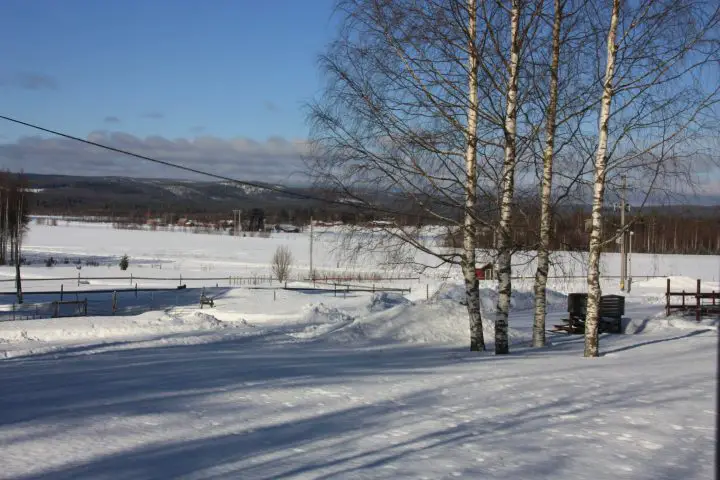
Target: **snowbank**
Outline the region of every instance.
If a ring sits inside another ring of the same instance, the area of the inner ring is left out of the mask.
[[[335,342],[361,344],[374,343],[385,344],[390,343],[451,345],[463,346],[469,343],[469,327],[466,307],[459,302],[462,285],[451,285],[443,288],[429,301],[411,302],[398,294],[388,293],[376,293],[370,299],[365,312],[354,315],[352,313],[323,305],[314,306],[306,315],[308,325],[290,334],[297,338],[310,339],[324,339]],[[481,300],[483,304],[483,332],[487,343],[494,343],[494,318],[486,313],[494,307],[491,290],[484,288],[481,292]],[[530,340],[530,332],[526,329],[517,329],[511,328],[509,334],[511,343],[524,342]],[[522,306],[526,306],[523,302],[518,302]]]
[[[434,301],[441,300],[450,300],[459,303],[465,303],[465,290],[463,284],[446,284],[441,286],[433,298]],[[517,311],[524,310],[529,310],[534,308],[535,295],[533,291],[523,291],[514,289],[511,298],[511,310]],[[498,292],[497,285],[481,288],[479,294],[483,311],[489,313],[494,311],[498,300]],[[567,306],[567,295],[547,288],[546,299],[548,311],[559,310],[564,310]]]
[[[720,319],[704,318],[698,322],[694,319],[677,316],[664,317],[664,313],[662,317],[635,319],[630,320],[624,327],[624,334],[657,333],[665,333],[669,331],[689,332],[694,331],[702,332],[713,331],[717,332]]]
[[[153,311],[135,316],[83,317],[5,322],[0,323],[0,357],[14,356],[19,352],[34,352],[58,349],[62,346],[100,344],[121,341],[169,341],[169,337],[186,336],[180,342],[205,341],[211,333],[216,338],[235,335],[237,328],[281,335],[290,341],[325,341],[333,343],[365,345],[386,345],[413,344],[467,346],[469,339],[469,326],[463,284],[445,282],[428,300],[416,297],[409,298],[393,292],[351,295],[344,297],[310,295],[302,292],[284,292],[277,298],[268,292],[239,289],[224,297],[223,303],[210,310],[201,311],[194,308],[176,308],[163,311]],[[650,282],[633,291],[635,304],[627,316],[632,318],[625,326],[625,333],[632,334],[674,330],[678,331],[711,329],[717,331],[717,321],[705,320],[700,323],[677,316],[666,319],[655,305],[651,306],[646,302],[655,302],[659,289]],[[531,339],[534,296],[531,291],[514,290],[512,298],[509,336],[511,344],[526,343]],[[488,345],[494,343],[494,312],[498,294],[497,289],[487,286],[480,289],[484,337]],[[566,309],[566,295],[553,290],[547,290],[548,311],[559,314]]]
[[[220,321],[212,315],[197,311],[196,312],[170,313],[151,312],[133,317],[80,317],[32,320],[9,321],[0,323],[0,359],[25,354],[58,350],[69,345],[80,345],[152,338],[156,340],[161,337],[179,334],[197,334],[216,333],[221,334],[230,327],[247,326],[246,322],[231,323]],[[181,343],[194,342],[185,338]]]

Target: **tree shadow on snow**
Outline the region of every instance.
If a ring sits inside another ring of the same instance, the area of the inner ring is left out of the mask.
[[[115,451],[45,469],[16,479],[45,478],[51,479],[238,478],[274,479],[295,477],[330,478],[374,477],[417,478],[422,463],[423,474],[435,479],[456,473],[465,478],[549,478],[591,471],[599,460],[612,466],[614,444],[589,433],[602,427],[592,423],[595,419],[641,408],[660,412],[690,398],[699,376],[692,372],[670,385],[660,379],[649,383],[642,373],[628,367],[629,378],[621,384],[603,368],[592,379],[579,379],[573,363],[589,365],[582,357],[563,368],[545,358],[501,358],[504,362],[479,370],[483,363],[499,357],[462,355],[458,349],[400,347],[392,349],[360,349],[286,341],[273,332],[199,345],[178,345],[104,352],[89,356],[41,357],[0,363],[0,382],[5,390],[0,397],[0,432],[10,426],[14,435],[2,435],[5,452],[13,443],[40,440],[53,433],[77,443],[96,441],[83,438],[92,422],[119,422],[105,433],[115,446]],[[333,407],[301,406],[297,412],[282,403],[293,399],[279,394],[271,404],[259,401],[279,389],[300,397],[316,390],[331,391],[357,387],[358,400],[341,401]],[[141,441],[132,429],[149,429],[142,419],[156,415],[163,421],[151,432],[170,432],[160,441]],[[418,382],[412,391],[392,396],[395,375],[402,382]],[[570,425],[589,436],[563,435],[556,430]],[[560,391],[533,392],[558,381],[564,385]],[[662,478],[661,466],[649,461],[645,468],[654,469],[651,478]],[[362,401],[362,387],[371,384],[371,402]],[[197,422],[199,430],[183,437],[188,422]],[[683,472],[686,477],[702,465],[690,461]],[[489,391],[480,405],[471,395],[479,391]],[[492,473],[475,459],[482,455],[493,467]],[[211,408],[213,422],[203,420],[202,411]],[[465,367],[465,378],[456,378],[458,364]],[[576,456],[575,452],[594,451],[590,457]],[[648,403],[638,405],[636,398],[649,398]],[[665,445],[670,452],[678,445]],[[595,448],[604,441],[605,450]]]
[[[694,330],[686,334],[663,338],[644,341],[608,350],[601,351],[602,356],[630,350],[650,345],[685,339],[707,333],[713,331],[712,329],[703,329],[701,330]]]

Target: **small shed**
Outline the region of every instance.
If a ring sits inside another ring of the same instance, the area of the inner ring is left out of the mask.
[[[476,265],[475,273],[476,279],[481,280],[490,280],[495,279],[495,275],[494,266],[491,262],[478,267]]]

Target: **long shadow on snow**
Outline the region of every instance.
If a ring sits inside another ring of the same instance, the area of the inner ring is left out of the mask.
[[[256,478],[259,479],[311,476],[312,478],[350,478],[356,476],[405,478],[416,476],[418,471],[412,470],[414,461],[430,463],[422,473],[435,478],[447,476],[451,472],[443,469],[454,457],[465,455],[461,464],[452,466],[463,478],[556,478],[567,473],[567,478],[599,478],[591,473],[599,460],[611,467],[617,460],[607,437],[562,436],[552,432],[567,421],[591,429],[598,412],[610,415],[626,409],[657,409],[662,416],[663,410],[692,397],[689,387],[698,384],[696,376],[689,375],[685,384],[668,386],[658,378],[656,383],[643,383],[643,373],[635,371],[638,381],[622,385],[607,383],[615,377],[602,375],[607,369],[599,370],[597,378],[590,381],[570,381],[570,388],[544,399],[535,398],[524,386],[500,371],[498,377],[459,381],[453,386],[460,400],[464,392],[493,388],[498,394],[489,396],[491,400],[481,405],[460,401],[451,415],[441,409],[442,388],[426,388],[393,400],[306,416],[286,422],[274,422],[271,416],[258,428],[228,432],[227,428],[209,437],[128,447],[126,450],[92,459],[81,465],[62,466],[37,475],[18,477],[18,479],[51,478],[53,479],[115,478],[115,479],[176,478]],[[243,368],[237,364],[235,374],[255,381],[302,380],[309,373],[314,380],[311,384],[326,386],[336,374],[358,378],[417,368],[437,368],[448,362],[447,355],[438,355],[438,351],[403,349],[370,358],[347,351],[305,352],[306,360],[295,350],[264,370],[262,364],[273,361],[272,356],[259,355],[258,363]],[[473,460],[483,453],[508,455],[508,462],[491,473]],[[553,372],[551,378],[542,362],[531,366],[536,372],[524,372],[530,375],[557,379],[554,375],[567,376],[567,372]],[[640,465],[652,473],[648,478],[663,478],[663,466],[651,461]],[[388,429],[406,431],[400,440],[391,442],[373,438],[388,434]],[[527,406],[524,400],[511,412],[507,400],[515,395],[536,404]],[[690,479],[703,466],[691,461],[682,473]],[[221,369],[222,382],[227,387],[240,381]],[[483,419],[483,412],[494,408],[503,414]],[[658,398],[653,403],[639,406],[635,399]],[[147,354],[136,360],[148,371]],[[172,364],[181,363],[175,352],[166,360]],[[682,444],[680,439],[665,447],[669,452]],[[216,356],[215,367],[229,359],[225,355]],[[132,405],[127,406],[129,414],[146,410]],[[593,451],[588,459],[572,452]],[[241,345],[222,345],[220,353]],[[553,452],[548,452],[548,438],[553,438]],[[244,414],[243,405],[237,405],[238,415]],[[199,351],[201,365],[207,352]],[[160,405],[166,413],[173,405]],[[572,472],[585,472],[586,476],[573,476]],[[99,403],[109,399],[89,397]],[[435,428],[415,428],[427,423]],[[464,422],[456,421],[461,414],[468,420]],[[51,378],[52,373],[34,373]],[[616,474],[608,468],[608,479]],[[478,363],[494,357],[477,358]],[[157,376],[147,380],[147,388]],[[553,452],[565,452],[570,455],[561,456]],[[396,468],[391,471],[384,470],[387,465]],[[262,374],[250,375],[259,368]],[[516,445],[516,450],[508,451],[509,446]],[[75,371],[76,374],[87,374],[87,371]],[[199,379],[192,374],[187,380]],[[124,358],[114,358],[120,364]],[[197,388],[189,383],[187,389]]]
[[[621,352],[638,348],[645,346],[684,339],[704,334],[713,331],[712,329],[703,329],[701,330],[695,330],[685,334],[671,337],[651,340],[640,342],[634,344],[603,351],[601,355],[606,355]]]
[[[35,420],[51,418],[57,421],[80,420],[98,414],[131,415],[155,412],[183,411],[187,406],[183,403],[221,391],[240,391],[292,382],[299,387],[339,383],[351,379],[410,372],[419,375],[457,361],[450,353],[455,349],[399,347],[380,351],[361,350],[295,341],[282,334],[262,331],[254,334],[195,345],[177,345],[104,351],[90,355],[68,355],[58,352],[0,362],[0,384],[4,386],[0,401],[0,427]],[[88,348],[103,348],[97,345]]]

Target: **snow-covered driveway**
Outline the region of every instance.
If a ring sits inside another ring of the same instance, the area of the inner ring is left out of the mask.
[[[278,333],[238,329],[236,334],[208,342],[148,343],[129,341],[0,361],[0,478],[105,479],[229,478],[248,479],[317,478],[625,479],[708,479],[713,472],[717,332],[697,330],[603,337],[604,358],[582,359],[582,338],[565,336],[549,349],[534,352],[517,347],[511,356],[473,355],[457,348],[428,346],[350,347],[319,341],[299,341]]]

